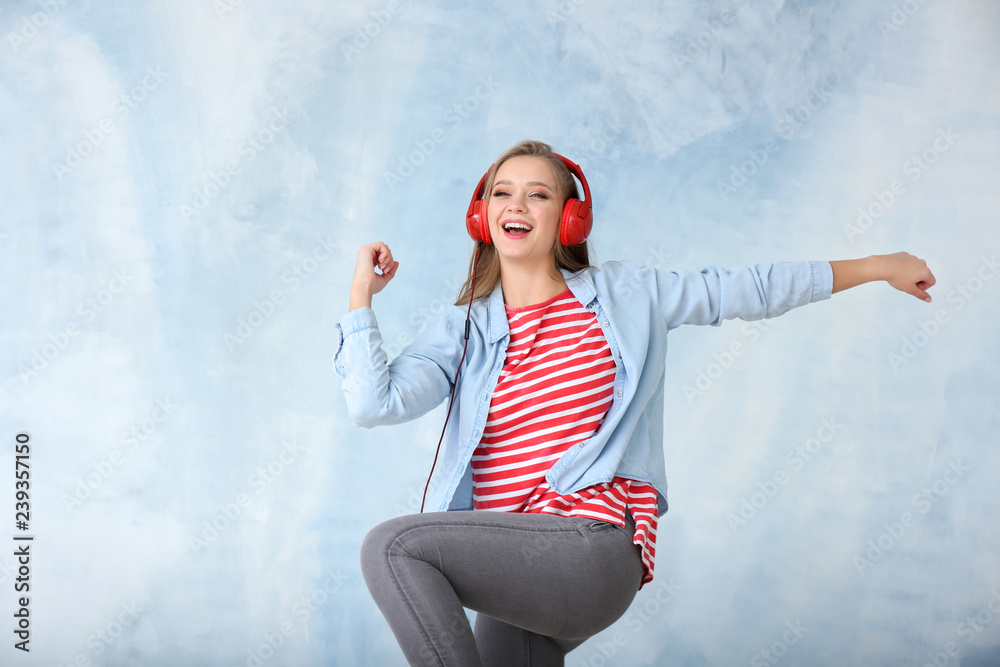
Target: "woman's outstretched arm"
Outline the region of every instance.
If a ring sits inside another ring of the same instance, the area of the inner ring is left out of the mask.
[[[931,298],[927,291],[936,281],[925,261],[906,252],[899,252],[888,255],[875,255],[859,259],[834,261],[830,262],[833,273],[832,294],[867,282],[884,280],[897,289],[930,303]]]

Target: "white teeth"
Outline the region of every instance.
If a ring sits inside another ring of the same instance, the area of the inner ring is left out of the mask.
[[[514,222],[508,223],[503,228],[509,231],[515,229],[519,229],[529,231],[532,229],[528,225],[521,223]]]

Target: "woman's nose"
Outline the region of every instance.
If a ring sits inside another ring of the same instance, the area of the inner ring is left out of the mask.
[[[508,209],[514,211],[523,211],[525,207],[524,204],[524,197],[516,195],[511,197],[508,204]]]

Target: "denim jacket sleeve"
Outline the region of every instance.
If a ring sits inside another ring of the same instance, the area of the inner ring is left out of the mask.
[[[378,425],[399,423],[414,419],[433,409],[450,395],[453,377],[462,351],[462,337],[453,327],[447,310],[428,320],[412,342],[393,361],[389,362],[374,312],[369,308],[361,308],[344,315],[337,325],[339,344],[334,357],[334,368],[343,380],[342,385],[350,416],[356,425],[368,428]]]
[[[734,318],[749,320],[776,317],[793,308],[831,297],[832,287],[832,267],[826,260],[805,262],[784,262],[722,269],[712,266],[701,270],[675,271],[656,271],[656,293],[668,330],[684,324],[710,325],[717,326],[723,321]]]

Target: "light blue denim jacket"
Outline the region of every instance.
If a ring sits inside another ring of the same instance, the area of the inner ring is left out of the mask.
[[[595,435],[564,453],[546,474],[546,482],[559,494],[571,493],[618,476],[650,483],[658,490],[658,515],[667,512],[667,484],[663,449],[664,373],[668,331],[683,324],[715,325],[732,318],[751,320],[779,316],[789,309],[831,297],[832,269],[828,261],[767,263],[727,270],[712,266],[703,270],[671,271],[640,268],[628,262],[611,262],[574,274],[562,271],[568,286],[582,305],[597,315],[617,364],[613,402]],[[349,413],[355,424],[366,427],[404,422],[419,417],[447,400],[463,348],[467,306],[448,306],[426,322],[413,341],[390,363],[383,348],[383,340],[373,311],[366,307],[347,313],[338,324],[339,341],[333,367],[341,377]],[[506,358],[510,330],[499,283],[489,297],[473,303],[467,355],[461,373],[427,511],[472,510],[472,472],[469,462],[484,430],[492,394]]]

